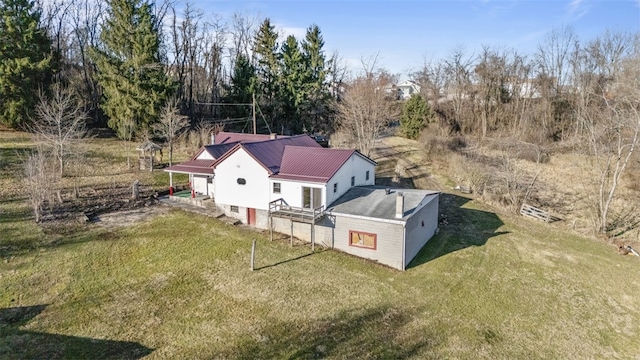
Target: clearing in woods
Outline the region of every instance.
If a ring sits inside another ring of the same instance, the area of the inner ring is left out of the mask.
[[[450,358],[632,358],[640,353],[640,312],[635,301],[640,290],[639,258],[617,255],[609,245],[572,234],[559,227],[504,213],[467,197],[451,194],[442,195],[440,232],[426,246],[405,273],[334,251],[321,249],[312,254],[307,245],[289,246],[286,241],[269,241],[268,234],[237,227],[200,215],[173,209],[125,227],[105,227],[94,224],[70,224],[64,227],[36,226],[21,194],[0,198],[0,358],[149,358]],[[21,173],[18,157],[1,158],[3,169],[13,169],[0,178],[4,186],[19,184]],[[256,272],[248,270],[252,239],[257,239]],[[0,144],[3,157],[13,147],[29,145],[3,139]],[[379,158],[384,178],[385,159]],[[432,181],[429,175],[413,181]],[[413,163],[411,152],[403,158]]]

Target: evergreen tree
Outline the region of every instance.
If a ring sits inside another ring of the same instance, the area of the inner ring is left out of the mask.
[[[271,24],[270,19],[266,18],[263,22],[257,32],[254,44],[254,54],[257,60],[256,67],[256,72],[258,80],[258,88],[259,102],[261,110],[274,130],[281,130],[284,125],[280,122],[276,122],[279,113],[277,100],[278,94],[279,61],[278,46],[278,35],[275,31],[275,27]]]
[[[41,10],[35,6],[35,2],[28,0],[0,0],[0,123],[16,128],[27,124],[35,106],[35,102],[38,98],[38,91],[47,87],[52,71],[51,41],[48,37],[45,30],[41,25]]]
[[[410,98],[404,105],[400,122],[403,131],[405,136],[410,139],[417,139],[421,131],[433,117],[431,110],[427,102],[418,94],[414,94]]]
[[[238,54],[236,58],[230,85],[226,86],[227,93],[224,99],[226,103],[235,104],[248,104],[253,102],[252,98],[255,93],[257,80],[256,77],[255,69],[251,64],[246,56],[242,54]],[[247,106],[227,106],[225,109],[225,116],[231,118],[236,118],[247,117],[251,115],[251,109]]]
[[[307,30],[305,39],[302,43],[303,55],[308,74],[307,87],[307,99],[302,110],[304,119],[311,122],[311,126],[316,129],[328,127],[328,106],[331,98],[326,84],[327,68],[326,60],[323,49],[324,43],[319,27],[316,25],[312,25]]]
[[[98,71],[98,81],[102,88],[101,108],[109,118],[108,125],[117,132],[121,138],[126,138],[132,130],[135,133],[157,121],[161,107],[173,89],[173,85],[164,72],[159,59],[160,40],[157,22],[153,14],[153,9],[151,4],[142,0],[110,0],[108,14],[100,35],[104,48],[92,48],[92,55],[95,60]]]
[[[300,132],[304,126],[300,123],[301,110],[307,98],[308,81],[309,77],[302,54],[299,47],[298,42],[294,36],[290,35],[283,44],[281,51],[282,65],[281,64],[280,91],[279,101],[282,107],[283,112],[282,116],[286,127],[295,132]]]

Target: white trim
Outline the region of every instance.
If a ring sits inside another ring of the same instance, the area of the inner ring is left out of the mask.
[[[208,176],[212,177],[215,175],[212,173],[206,173],[192,172],[182,171],[168,170],[164,170],[165,172],[172,173],[177,173],[193,175],[193,174],[197,175]]]
[[[375,221],[380,222],[394,224],[401,225],[405,226],[406,222],[405,220],[397,220],[378,218],[359,215],[347,214],[343,213],[339,213],[331,211],[327,211],[327,214],[331,215],[342,216],[344,217],[358,219]]]
[[[328,183],[326,182],[320,182],[308,181],[295,179],[290,179],[273,177],[269,177],[269,179],[273,182],[279,182],[283,181],[299,183],[305,183],[322,185],[326,185]]]

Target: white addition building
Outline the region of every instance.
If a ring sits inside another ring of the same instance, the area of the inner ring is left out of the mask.
[[[437,230],[439,193],[434,191],[389,189],[375,186],[375,162],[354,149],[341,149],[323,148],[307,135],[286,137],[225,133],[217,134],[213,144],[203,147],[191,160],[168,168],[164,171],[189,174],[193,197],[212,198],[217,208],[249,225],[289,234],[298,238],[375,261],[403,271]]]

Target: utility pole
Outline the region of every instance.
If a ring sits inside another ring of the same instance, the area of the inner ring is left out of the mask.
[[[253,134],[256,134],[256,120],[255,101],[255,93],[253,93],[252,96],[252,111],[253,129]]]

